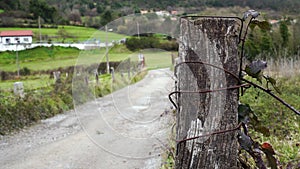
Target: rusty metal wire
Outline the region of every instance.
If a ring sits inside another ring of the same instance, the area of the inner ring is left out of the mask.
[[[179,144],[183,142],[189,141],[190,140],[194,140],[202,137],[206,137],[214,135],[221,134],[229,132],[232,132],[240,129],[243,124],[242,122],[240,123],[235,127],[234,128],[225,130],[217,131],[210,133],[198,136],[193,137],[180,140],[175,141],[178,143],[176,144]]]
[[[173,102],[172,96],[173,94],[188,93],[209,93],[216,92],[220,91],[233,89],[237,89],[241,87],[247,87],[251,85],[247,84],[240,84],[242,85],[237,85],[224,88],[220,88],[212,90],[208,89],[197,91],[175,91],[171,92],[168,96],[170,101],[173,105],[175,108],[176,109],[178,108],[174,101]]]
[[[237,80],[238,80],[239,84],[241,82],[239,77],[233,73],[226,69],[212,64],[206,62],[200,61],[187,61],[185,62],[181,62],[176,65],[175,66],[174,68],[175,72],[175,76],[177,79],[176,71],[178,66],[180,66],[184,64],[201,64],[206,65],[222,70],[226,73],[229,74]]]
[[[175,76],[177,79],[176,75],[176,71],[178,66],[180,66],[184,64],[201,64],[206,65],[222,70],[226,73],[230,75],[237,80],[238,84],[238,85],[223,88],[213,89],[206,89],[198,91],[175,91],[170,93],[169,95],[169,99],[170,101],[176,109],[178,108],[174,101],[172,100],[172,96],[173,94],[188,93],[208,93],[217,92],[225,90],[238,89],[242,87],[248,87],[252,85],[248,84],[241,84],[240,78],[236,75],[230,71],[218,66],[208,63],[200,61],[196,61],[192,62],[193,61],[189,61],[187,62],[182,62],[176,65],[175,66]],[[238,130],[242,125],[242,123],[238,124],[235,128],[225,130],[217,131],[210,133],[194,137],[188,138],[181,140],[176,141],[178,145],[179,144],[190,140],[198,139],[197,138],[210,136],[214,135],[219,134],[230,132]]]
[[[246,87],[251,85],[247,84],[241,84],[240,78],[236,75],[228,70],[225,69],[221,67],[208,63],[200,61],[189,61],[185,62],[182,62],[175,65],[175,76],[177,79],[176,71],[178,66],[180,66],[184,64],[201,64],[206,65],[222,70],[226,73],[230,75],[236,79],[240,85],[237,85],[223,88],[215,89],[206,89],[198,91],[175,91],[170,93],[169,96],[168,95],[170,101],[176,109],[178,108],[174,101],[172,100],[172,96],[173,94],[188,93],[209,93],[216,92],[220,91],[233,89],[237,89],[241,87]]]

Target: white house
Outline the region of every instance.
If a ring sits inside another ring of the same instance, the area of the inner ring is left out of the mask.
[[[170,16],[170,13],[167,11],[156,11],[155,13],[159,16],[165,17]]]
[[[0,43],[5,44],[3,45],[10,44],[30,44],[32,43],[32,39],[33,33],[31,30],[16,30],[12,31],[1,31],[0,34]]]

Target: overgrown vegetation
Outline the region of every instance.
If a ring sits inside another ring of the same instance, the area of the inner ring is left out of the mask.
[[[156,48],[168,51],[177,51],[178,49],[178,44],[175,39],[171,39],[173,38],[167,36],[161,37],[154,36],[153,34],[149,34],[139,37],[132,37],[127,39],[125,43],[126,46],[129,50],[134,51],[142,49]]]
[[[253,91],[248,96],[247,93],[249,87],[241,88],[241,98],[238,111],[239,113],[239,121],[242,127],[238,132],[238,140],[241,147],[239,161],[242,167],[246,169],[255,167],[262,168],[270,167],[272,169],[283,168],[299,168],[300,163],[299,144],[295,138],[299,138],[300,112],[298,111],[300,107],[298,105],[296,108],[290,105],[296,105],[299,101],[299,97],[295,97],[295,92],[298,94],[297,86],[292,86],[288,81],[286,86],[279,86],[278,81],[268,75],[264,75],[263,71],[267,66],[267,62],[261,60],[251,61],[250,57],[250,63],[243,67],[242,61],[240,65],[240,72],[239,77],[241,82],[250,85],[250,90],[255,90],[259,90],[254,98],[257,102],[253,101]],[[250,19],[246,26],[245,32],[242,38],[245,40],[249,26],[253,31],[256,26],[259,27],[261,32],[265,33],[271,29],[267,22],[255,20],[259,13],[253,10],[251,10],[244,14],[244,19],[250,16]],[[287,47],[288,35],[287,26],[281,23],[280,30],[282,39],[281,44],[283,47]],[[245,57],[244,53],[245,41],[242,41],[241,48],[241,61]],[[262,40],[266,40],[259,47],[268,49],[266,37],[262,35]],[[286,153],[285,155],[279,154],[276,149],[277,148],[281,149],[281,153]],[[282,97],[287,97],[286,92],[291,92],[286,100],[282,99]],[[278,143],[279,139],[281,141],[281,147]],[[261,110],[265,107],[268,107],[268,109]],[[250,39],[254,37],[250,34]],[[264,54],[262,50],[258,52]],[[275,94],[282,95],[279,97]],[[253,106],[258,109],[254,110]],[[284,120],[289,119],[289,122]],[[295,78],[296,81],[300,79]],[[249,133],[249,127],[251,128]],[[282,144],[285,140],[285,144]],[[275,145],[271,143],[273,141]]]
[[[40,121],[42,119],[48,118],[73,108],[73,103],[71,86],[71,82],[72,78],[70,77],[58,83],[56,83],[46,88],[41,88],[37,90],[25,90],[25,94],[24,98],[16,96],[11,92],[1,91],[0,104],[0,135],[8,134],[12,132]]]
[[[277,156],[276,156],[282,165],[286,168],[288,164],[292,163],[295,168],[300,162],[300,151],[299,140],[300,122],[300,118],[276,100],[271,97],[267,94],[255,88],[251,88],[245,92],[245,95],[241,97],[241,102],[246,103],[250,105],[253,111],[252,121],[250,124],[250,134],[252,138],[256,141],[261,142],[269,142],[273,147],[276,152]],[[299,110],[300,108],[299,101],[300,103],[300,91],[298,86],[300,83],[300,78],[296,76],[292,78],[287,78],[285,77],[278,79],[278,87],[283,93],[279,96]],[[253,120],[255,116],[258,120]]]
[[[251,11],[250,18],[245,22],[247,29],[243,31],[241,39],[241,60],[245,62],[245,56],[250,53],[244,53],[245,41],[248,48],[249,44],[254,45],[259,49],[255,55],[246,63],[240,65],[240,76],[236,78],[240,80],[241,85],[249,85],[246,87],[241,87],[241,93],[239,108],[239,117],[238,140],[240,145],[238,162],[240,167],[245,169],[260,168],[264,169],[269,168],[273,169],[284,168],[291,169],[300,167],[300,149],[299,145],[300,115],[299,111],[300,91],[298,86],[300,82],[299,74],[297,74],[295,68],[291,70],[294,74],[288,77],[278,77],[277,80],[263,73],[263,69],[267,68],[267,62],[261,60],[257,60],[259,55],[265,56],[264,49],[268,50],[268,43],[255,43],[253,38],[255,29],[261,32],[257,37],[268,42],[267,38],[262,35],[270,31],[270,26],[268,22],[264,21],[254,20],[259,14],[255,11]],[[278,42],[285,48],[288,40],[288,31],[280,31],[282,40]],[[162,168],[174,168],[172,156],[168,156],[166,164]],[[247,35],[248,23],[251,33]],[[168,154],[176,153],[172,148]],[[249,47],[247,52],[254,52]],[[191,138],[196,139],[202,135]],[[287,29],[285,26],[280,29]],[[271,72],[274,74],[281,72]],[[286,48],[284,50],[290,50]]]
[[[249,88],[241,98],[240,102],[250,104],[253,111],[253,116],[257,117],[257,122],[252,121],[249,126],[249,133],[255,141],[262,143],[267,142],[271,144],[276,152],[276,157],[279,161],[281,166],[288,169],[288,168],[295,169],[299,168],[300,160],[300,140],[299,142],[300,134],[299,135],[300,127],[300,120],[299,116],[295,116],[290,110],[274,99],[273,99],[267,94],[255,88]],[[298,73],[298,76],[277,78],[278,87],[283,93],[279,96],[299,110],[300,108],[299,101],[300,103],[300,77]],[[175,164],[174,161],[174,155],[176,147],[174,137],[165,153],[162,169],[173,169]],[[251,156],[245,155],[244,149],[241,158],[247,161],[252,165],[250,168],[255,168],[255,162],[251,160]],[[258,130],[262,132],[257,132]]]
[[[260,29],[254,25],[250,27],[251,31],[249,32],[249,36],[245,45],[247,59],[251,60],[260,59],[271,59],[289,58],[294,57],[299,55],[299,48],[300,42],[298,41],[299,37],[300,24],[297,22],[298,18],[296,19],[288,18],[284,18],[271,25],[269,24],[270,29],[266,30]]]
[[[21,76],[16,78],[15,52],[2,52],[0,55],[0,63],[1,67],[0,76],[1,83],[0,84],[1,95],[0,100],[0,134],[6,134],[37,122],[42,119],[48,118],[73,108],[74,99],[72,94],[79,92],[83,89],[88,93],[92,93],[96,97],[101,97],[130,84],[135,83],[142,79],[147,73],[146,69],[141,69],[138,64],[138,54],[131,51],[121,44],[115,46],[109,50],[110,67],[115,69],[114,80],[112,79],[112,75],[106,73],[106,63],[104,60],[106,49],[100,49],[81,51],[75,48],[53,47],[40,47],[19,52],[19,59],[21,67]],[[155,49],[155,51],[150,50],[138,51],[143,53],[146,59],[146,65],[149,68],[169,67],[171,64],[170,52]],[[24,82],[25,94],[24,98],[15,96],[12,90],[13,83],[19,81]],[[84,71],[75,76],[79,83],[72,86],[74,69]],[[88,96],[75,100],[75,104],[82,104],[88,101]],[[58,71],[61,73],[61,80],[54,82],[53,73]],[[100,81],[96,82],[95,72],[97,72]]]
[[[67,70],[71,70],[67,77],[63,77],[59,80],[49,86],[44,87],[25,90],[25,96],[21,97],[17,96],[12,92],[1,90],[0,105],[0,135],[5,135],[22,128],[33,124],[38,122],[42,119],[45,119],[53,116],[57,114],[62,113],[73,108],[73,101],[76,101],[76,104],[84,104],[87,100],[83,96],[81,100],[73,100],[73,96],[74,92],[81,92],[77,85],[72,84],[72,77],[73,71],[70,69]],[[135,83],[139,81],[146,75],[147,71],[143,71],[132,74],[131,80],[126,76],[121,78],[121,74],[117,73],[114,75],[117,77],[113,82],[111,74],[106,74],[100,75],[99,80],[99,84],[94,83],[96,82],[89,83],[90,80],[94,79],[94,77],[88,77],[89,80],[82,79],[80,86],[83,85],[88,86],[89,92],[93,93],[94,97],[101,97],[106,95],[114,91],[124,87],[130,84]],[[133,66],[133,62],[131,65]]]

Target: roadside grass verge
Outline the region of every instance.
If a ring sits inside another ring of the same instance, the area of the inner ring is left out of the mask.
[[[300,139],[299,141],[300,135],[300,117],[293,112],[288,109],[276,100],[271,97],[267,94],[254,88],[251,88],[246,91],[244,96],[241,97],[241,102],[249,104],[258,118],[261,125],[267,128],[270,132],[270,136],[255,132],[254,130],[250,128],[250,131],[252,138],[261,143],[266,142],[270,143],[278,154],[277,157],[285,167],[288,163],[300,163]],[[278,85],[282,93],[279,97],[280,97],[290,104],[298,110],[300,110],[300,87],[299,89],[300,81],[300,76],[295,76],[291,77],[284,77],[278,78]]]
[[[270,143],[273,147],[276,153],[276,158],[279,159],[281,165],[285,168],[289,165],[292,166],[299,166],[300,162],[300,132],[300,117],[293,112],[288,109],[276,100],[271,97],[267,94],[254,88],[249,88],[245,93],[240,100],[242,103],[246,103],[250,105],[258,119],[261,125],[267,128],[270,132],[269,136],[256,132],[250,125],[249,132],[252,138],[260,143],[266,142]],[[278,78],[278,85],[282,93],[280,97],[293,106],[298,110],[300,110],[300,78],[299,74],[295,75],[296,76],[282,77]],[[176,144],[174,140],[171,140],[169,144],[170,149],[167,149],[163,155],[163,164],[161,169],[173,169],[175,164],[174,163],[174,156]],[[175,131],[171,137],[175,138],[176,133]],[[254,166],[251,167],[255,168]]]
[[[19,52],[20,60],[20,69],[25,68],[29,69],[31,73],[12,80],[0,80],[0,135],[5,135],[22,128],[37,123],[42,119],[48,118],[71,109],[74,105],[72,83],[73,71],[66,72],[62,72],[61,80],[56,82],[50,77],[51,73],[46,74],[47,70],[59,70],[71,66],[76,66],[88,68],[93,64],[95,64],[106,61],[105,55],[106,49],[99,49],[82,51],[72,48],[55,47],[49,48],[40,48]],[[94,93],[94,97],[101,97],[121,88],[141,80],[147,74],[147,70],[157,68],[170,67],[171,63],[171,52],[161,51],[157,50],[151,51],[142,51],[146,59],[146,68],[141,71],[137,70],[138,53],[131,52],[122,45],[117,45],[108,51],[109,61],[125,61],[130,58],[132,69],[129,77],[125,68],[123,71],[116,71],[115,74],[116,79],[113,83],[110,74],[100,74],[100,85],[95,84],[95,77],[92,72],[88,72],[89,79],[88,90]],[[0,67],[1,71],[9,71],[15,75],[17,67],[15,63],[15,52],[0,53]],[[13,82],[20,81],[24,83],[25,95],[24,99],[13,94]],[[83,98],[78,103],[82,104],[88,101]],[[119,70],[116,66],[114,70]],[[82,81],[83,85],[87,84]],[[62,73],[68,73],[68,77],[67,75]]]
[[[67,111],[74,108],[74,104],[73,93],[76,88],[74,90],[72,83],[72,75],[62,79],[46,87],[41,87],[37,89],[32,90],[25,90],[25,96],[22,98],[14,95],[12,91],[0,91],[0,135],[6,135],[30,125],[38,123],[40,120],[48,118],[60,113]],[[143,71],[136,74],[132,78],[127,80],[128,83],[119,82],[120,80],[113,82],[109,74],[105,74],[100,76],[100,85],[96,85],[95,83],[89,83],[88,86],[89,92],[93,92],[95,98],[104,96],[110,93],[126,86],[130,84],[135,83],[139,81],[144,78],[148,71]],[[76,100],[76,105],[83,104],[87,101],[83,96],[82,100]]]

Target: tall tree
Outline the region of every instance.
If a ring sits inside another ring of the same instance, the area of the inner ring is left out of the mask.
[[[288,29],[287,22],[286,20],[280,22],[280,27],[279,27],[282,40],[282,45],[283,47],[287,47],[289,40],[289,38],[290,34]]]
[[[113,18],[112,14],[110,10],[106,10],[101,17],[101,25],[103,26],[107,24],[108,23],[113,20]]]
[[[43,18],[46,22],[51,23],[55,22],[54,21],[54,18],[57,12],[55,8],[48,5],[45,0],[30,0],[29,6],[29,10],[33,15],[34,19],[37,19],[39,16]]]

